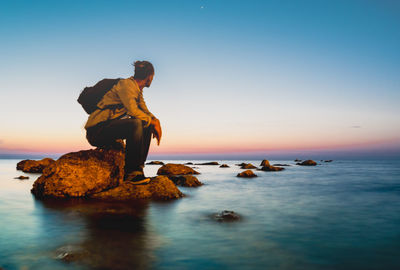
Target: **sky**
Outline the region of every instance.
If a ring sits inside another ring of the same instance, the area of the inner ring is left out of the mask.
[[[362,156],[400,156],[400,3],[396,1],[349,0],[345,1],[234,1],[211,0],[175,1],[5,1],[0,2],[0,92],[0,156],[21,155],[55,155],[92,148],[86,141],[84,126],[88,116],[76,101],[83,88],[94,84],[104,78],[128,77],[134,75],[131,63],[137,60],[150,60],[156,69],[152,87],[144,89],[144,97],[149,108],[161,121],[163,137],[159,147],[153,139],[149,157],[173,158],[178,157],[263,157]]]

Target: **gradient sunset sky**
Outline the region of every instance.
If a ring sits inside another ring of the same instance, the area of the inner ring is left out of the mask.
[[[159,157],[223,155],[299,155],[303,153],[368,153],[372,152],[400,154],[400,4],[396,1],[220,1],[1,1],[0,16],[1,51],[0,72],[1,99],[0,104],[0,155],[15,154],[58,154],[91,148],[86,141],[84,126],[88,116],[76,101],[81,90],[104,78],[129,77],[133,74],[132,62],[136,60],[149,60],[155,65],[155,77],[151,87],[144,89],[144,96],[150,110],[160,119],[163,129],[163,137],[159,148],[153,139],[149,157]]]

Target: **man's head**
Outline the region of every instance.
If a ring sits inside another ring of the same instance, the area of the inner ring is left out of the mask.
[[[143,86],[145,87],[149,87],[150,86],[154,76],[154,68],[152,64],[150,62],[146,61],[137,61],[133,63],[134,69],[135,67],[134,79],[138,82],[143,82]]]

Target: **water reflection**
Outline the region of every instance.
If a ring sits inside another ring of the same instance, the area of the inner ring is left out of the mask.
[[[93,269],[149,269],[153,259],[152,251],[157,245],[157,237],[151,234],[151,230],[148,230],[147,214],[148,206],[148,202],[132,202],[126,203],[79,200],[50,200],[36,200],[35,203],[39,207],[43,206],[48,211],[43,211],[42,221],[45,227],[49,216],[49,212],[58,212],[62,216],[56,215],[63,221],[64,230],[68,230],[68,226],[73,225],[79,231],[76,231],[79,235],[78,239],[71,238],[63,242],[63,244],[53,251],[54,258],[72,266]]]

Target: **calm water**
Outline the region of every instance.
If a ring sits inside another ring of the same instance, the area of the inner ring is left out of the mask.
[[[205,185],[198,188],[180,188],[188,197],[170,202],[116,204],[82,201],[40,201],[33,198],[29,192],[33,182],[39,175],[22,173],[15,170],[16,160],[0,160],[0,267],[8,270],[17,269],[239,269],[400,269],[400,161],[336,161],[313,167],[290,166],[281,172],[256,172],[260,177],[253,179],[243,179],[234,177],[240,170],[235,164],[243,161],[218,161],[232,166],[225,169],[216,166],[196,166],[201,173],[198,177]],[[244,218],[234,223],[218,223],[209,216],[224,209],[236,211]],[[145,170],[147,175],[154,176],[159,166],[149,164]],[[30,175],[30,180],[12,179],[20,175]],[[294,161],[278,161],[282,163],[294,164]],[[188,161],[168,161],[182,164]],[[261,161],[247,161],[257,165]]]

